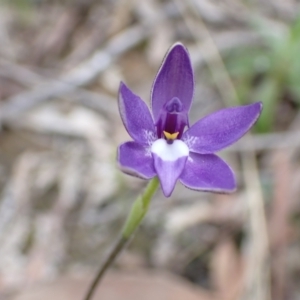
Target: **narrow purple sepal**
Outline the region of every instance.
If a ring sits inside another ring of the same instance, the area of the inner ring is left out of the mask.
[[[154,167],[156,171],[159,178],[162,190],[165,197],[169,197],[172,193],[175,187],[177,181],[183,170],[184,169],[187,158],[187,156],[178,158],[177,160],[173,161],[165,161],[155,154],[153,154],[154,163]]]
[[[236,188],[236,184],[234,175],[231,169],[222,159],[217,156],[213,154],[202,154],[190,153],[190,156],[186,163],[185,167],[179,179],[182,184],[191,189],[202,191],[207,191],[225,193],[233,192]]]
[[[157,175],[156,174],[153,163],[153,159],[148,147],[135,142],[130,141],[125,143],[121,144],[118,149],[117,159],[120,169],[125,173],[145,179],[150,179]]]
[[[122,120],[127,131],[132,138],[137,142],[144,144],[149,144],[156,139],[156,132],[154,123],[150,112],[147,106],[143,100],[132,92],[125,84],[121,82],[119,92],[119,109]]]
[[[190,151],[202,154],[214,153],[232,144],[242,137],[254,124],[257,120],[262,110],[262,103],[260,102],[244,106],[233,107],[220,110],[203,118],[190,127],[183,135],[182,139],[189,147]]]
[[[182,102],[183,108],[184,111],[188,112],[190,108],[194,91],[194,78],[190,58],[187,49],[180,43],[175,43],[170,49],[164,59],[155,79],[153,84],[151,96],[152,110],[155,122],[157,122],[161,110],[165,103],[176,97]]]

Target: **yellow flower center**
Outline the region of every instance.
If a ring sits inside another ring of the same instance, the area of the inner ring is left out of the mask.
[[[167,140],[175,140],[177,137],[179,133],[180,132],[176,132],[172,134],[165,131],[163,131],[164,134]]]

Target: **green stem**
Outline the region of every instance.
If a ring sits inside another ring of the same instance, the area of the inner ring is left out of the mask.
[[[138,197],[134,203],[132,207],[129,215],[126,221],[120,236],[117,242],[110,252],[108,256],[104,261],[95,277],[86,294],[83,300],[91,300],[98,285],[106,272],[126,245],[130,239],[132,235],[138,227],[142,221],[148,210],[151,200],[157,189],[159,185],[159,181],[157,177],[154,177],[148,184],[143,194]]]
[[[136,229],[140,224],[148,210],[151,200],[159,185],[159,181],[157,177],[155,177],[150,181],[145,190],[143,194],[138,197],[134,203],[131,209],[131,211],[128,217],[124,227],[122,231],[122,235],[125,239],[129,239],[130,237]]]

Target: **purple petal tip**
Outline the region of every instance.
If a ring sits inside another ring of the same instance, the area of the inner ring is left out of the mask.
[[[255,123],[260,115],[262,110],[262,102],[257,102],[249,105],[226,108],[218,111],[207,116],[197,122],[188,129],[184,134],[183,138],[188,145],[191,151],[203,154],[214,153],[223,149],[234,143],[239,139],[247,132],[248,132]]]
[[[194,78],[192,66],[187,48],[178,42],[171,47],[166,55],[158,72],[153,84],[151,96],[152,110],[155,121],[157,121],[159,114],[165,103],[174,98],[178,98],[183,105],[183,110],[188,112],[190,108],[194,92]]]
[[[127,131],[134,141],[139,142],[143,144],[147,144],[151,143],[152,139],[155,139],[156,135],[155,128],[151,114],[145,102],[136,95],[122,82],[120,83],[118,103],[120,115],[124,125]]]

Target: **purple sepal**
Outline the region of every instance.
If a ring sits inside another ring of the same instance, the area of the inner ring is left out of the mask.
[[[175,187],[177,181],[183,170],[184,169],[187,158],[187,156],[178,158],[177,160],[171,161],[165,161],[155,154],[153,154],[154,164],[154,166],[160,181],[163,193],[165,197],[169,197],[172,193]]]
[[[189,128],[183,135],[182,139],[189,147],[190,151],[202,154],[214,153],[232,144],[242,137],[253,125],[257,121],[262,109],[262,103],[260,102],[244,106],[233,107],[220,110],[201,119]]]
[[[190,153],[189,159],[186,162],[185,167],[179,179],[182,184],[191,189],[202,191],[207,191],[225,193],[233,192],[236,188],[236,184],[234,175],[231,169],[222,159],[217,156],[213,154],[202,154]]]
[[[176,43],[169,51],[165,57],[163,62],[158,72],[153,84],[151,96],[152,110],[155,122],[157,122],[161,110],[167,102],[176,97],[181,101],[184,111],[188,112],[190,108],[194,91],[194,78],[190,58],[187,49],[180,43]]]
[[[125,143],[121,144],[118,149],[117,159],[120,169],[124,172],[130,175],[136,176],[145,179],[150,179],[157,175],[156,174],[153,163],[153,159],[149,149],[149,147],[140,144],[135,142],[130,141]]]
[[[152,142],[157,138],[156,134],[155,127],[151,114],[147,106],[144,101],[143,101],[128,88],[125,84],[121,82],[119,92],[119,109],[122,120],[125,127],[130,136],[137,142],[148,145]]]

